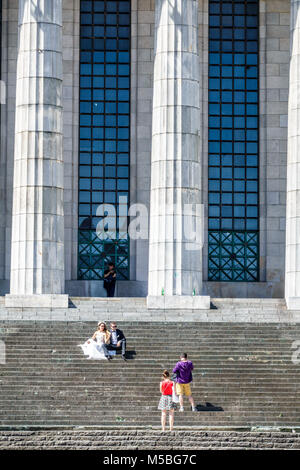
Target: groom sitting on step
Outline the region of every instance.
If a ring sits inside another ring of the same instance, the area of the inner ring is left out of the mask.
[[[126,339],[122,331],[118,329],[117,330],[117,326],[116,322],[111,322],[110,325],[110,344],[107,345],[107,349],[110,350],[121,350],[122,352],[122,358],[125,362],[126,360]]]

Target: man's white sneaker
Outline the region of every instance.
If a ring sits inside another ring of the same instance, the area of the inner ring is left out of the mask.
[[[192,407],[192,411],[195,412],[197,411],[196,407]]]
[[[183,412],[184,410],[184,408],[182,407],[180,407],[179,412]]]

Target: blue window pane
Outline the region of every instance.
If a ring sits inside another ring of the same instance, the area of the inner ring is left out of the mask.
[[[245,206],[237,206],[237,204],[234,208],[234,217],[245,217]]]
[[[232,113],[232,104],[222,104],[221,109],[222,115],[231,115]]]
[[[234,118],[234,127],[237,128],[245,128],[245,117],[239,116]]]
[[[232,128],[233,121],[232,117],[230,117],[222,116],[222,127],[225,128]]]
[[[257,155],[247,155],[247,166],[251,167],[259,165],[258,164],[258,159]]]
[[[100,100],[104,100],[104,92],[105,91],[101,90],[94,89],[93,94],[93,100],[97,101]]]
[[[223,179],[231,179],[232,177],[232,168],[222,168],[222,170],[221,175]]]
[[[245,183],[244,181],[236,180],[234,182],[234,191],[236,192],[240,192],[245,191]]]
[[[245,194],[243,193],[235,193],[234,196],[234,203],[235,205],[242,204],[244,205],[245,203]]]
[[[247,218],[257,218],[258,214],[258,208],[255,206],[248,206],[247,208],[246,215],[247,213]]]
[[[218,66],[211,65],[209,68],[209,76],[212,77],[219,77],[220,75],[220,67]]]
[[[102,27],[98,26],[95,26],[94,29],[94,37],[97,38],[104,38],[105,32],[105,28],[101,26]]]
[[[209,178],[215,178],[219,179],[220,177],[220,168],[216,168],[213,167],[209,168]]]
[[[103,164],[103,154],[101,153],[93,153],[92,161],[93,165],[96,165]]]
[[[220,202],[220,194],[216,193],[210,193],[209,196],[209,204],[219,204]]]
[[[220,105],[218,104],[211,104],[213,103],[209,104],[209,111],[210,115],[219,115],[220,113]]]
[[[115,165],[116,163],[116,154],[112,154],[106,153],[105,158],[105,164],[107,165],[111,164],[109,165]]]
[[[232,204],[232,194],[230,193],[223,193],[222,196],[222,200],[221,198],[222,204]]]
[[[232,164],[232,155],[222,155],[221,160],[222,167],[223,166],[230,166],[231,168]]]
[[[243,54],[235,53],[234,56],[234,64],[237,65],[241,65],[245,64],[245,54]]]
[[[81,127],[80,130],[80,138],[83,139],[90,139],[91,137],[91,129],[89,128]]]
[[[245,177],[245,168],[234,168],[234,178],[237,179],[244,179]]]
[[[243,142],[234,142],[234,153],[244,153],[245,151],[245,143]]]
[[[119,50],[128,50],[130,46],[130,44],[129,40],[125,39],[119,39]]]
[[[106,64],[106,75],[116,75],[117,71],[117,66],[114,64]]]
[[[118,2],[116,1],[109,1],[108,3],[107,1],[106,10],[108,12],[117,12],[118,10],[117,5],[118,7]]]
[[[232,181],[223,180],[221,184],[222,191],[230,191],[230,193],[233,189],[233,186]]]
[[[244,77],[245,75],[245,67],[241,66],[235,66],[234,69],[234,77]]]
[[[246,95],[247,97],[247,102],[249,103],[258,102],[258,93],[256,92],[250,92],[248,90]]]
[[[104,75],[104,64],[94,64],[93,69],[93,74],[96,75]]]
[[[244,40],[245,38],[245,30],[243,29],[237,29],[237,27],[234,31],[234,39],[239,40]]]
[[[80,67],[80,71],[81,75],[91,75],[91,73],[92,69],[90,64],[81,64]]]
[[[209,20],[209,24],[211,27],[214,26],[220,26],[220,16],[210,15]]]
[[[209,127],[212,128],[219,128],[220,126],[220,118],[216,116],[210,116],[209,119]]]
[[[108,139],[116,139],[117,135],[117,132],[115,128],[106,128],[105,131],[105,138]]]
[[[230,66],[222,66],[222,77],[232,77],[233,71],[232,67]]]
[[[208,224],[208,228],[211,230],[219,230],[220,228],[220,219],[211,219],[209,218]]]
[[[256,194],[249,194],[251,193],[247,194],[246,199],[247,204],[253,204],[257,205],[258,203],[258,195]]]
[[[237,90],[244,90],[245,88],[245,80],[243,79],[234,79],[234,88]]]
[[[91,126],[91,115],[81,115],[80,118],[80,125],[83,126]]]
[[[222,153],[232,153],[232,142],[223,142],[222,141],[221,146]]]
[[[214,180],[210,180],[209,183],[209,191],[220,191],[220,181]]]
[[[209,208],[209,217],[220,217],[220,207],[218,206],[211,205]]]
[[[225,141],[230,141],[232,140],[232,136],[233,134],[231,128],[230,130],[228,129],[223,129],[221,135],[222,140]]]
[[[244,219],[234,219],[234,230],[245,230],[245,225],[246,227],[245,221]]]
[[[233,226],[233,220],[231,219],[222,218],[221,223],[221,229],[226,230],[232,230]]]
[[[209,57],[209,61],[210,65],[216,65],[220,64],[220,54],[216,53],[211,53]]]
[[[246,108],[247,110],[247,115],[256,115],[254,116],[258,115],[258,106],[253,104],[247,104]]]
[[[123,102],[119,102],[118,105],[118,112],[121,114],[129,114],[130,110],[130,106],[128,102],[127,103]]]
[[[225,102],[230,103],[232,102],[232,91],[223,91],[222,94],[222,100],[225,104]]]
[[[249,221],[249,218],[246,222],[246,229],[249,230],[258,230],[258,220],[256,219],[250,219]]]
[[[88,178],[80,178],[79,181],[79,189],[82,190],[90,190],[91,180]]]
[[[254,143],[248,142],[247,141],[246,147],[247,153],[257,153],[258,151],[258,144],[253,142]]]
[[[220,79],[214,79],[210,78],[209,81],[209,86],[211,90],[219,90],[220,88]]]
[[[235,155],[234,158],[234,165],[237,166],[245,166],[245,163],[246,159],[245,155]]]

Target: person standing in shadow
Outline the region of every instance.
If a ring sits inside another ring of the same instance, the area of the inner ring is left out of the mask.
[[[104,289],[106,289],[107,293],[107,297],[114,297],[116,281],[116,272],[114,263],[110,262],[109,264],[108,262],[108,267],[109,268],[104,271]]]

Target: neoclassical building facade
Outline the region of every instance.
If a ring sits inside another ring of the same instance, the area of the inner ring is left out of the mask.
[[[44,295],[103,296],[103,272],[110,260],[117,266],[117,296],[194,297],[206,307],[210,297],[286,298],[289,309],[300,307],[300,154],[298,147],[300,91],[299,44],[300,0],[2,0],[1,77],[6,92],[1,107],[0,204],[0,295],[10,294],[7,299]],[[202,233],[191,250],[188,234],[183,227],[187,215],[192,220],[191,229]],[[142,228],[132,238],[126,228],[138,217]],[[108,214],[102,204],[108,204],[116,211]],[[113,235],[107,225],[107,214],[114,228]]]

